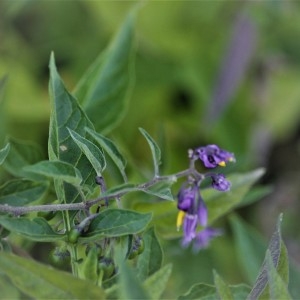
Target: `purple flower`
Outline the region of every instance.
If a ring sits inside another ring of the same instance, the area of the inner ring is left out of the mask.
[[[231,186],[231,183],[227,180],[223,174],[212,174],[210,176],[212,180],[212,187],[217,190],[220,191],[229,191]]]
[[[203,230],[197,233],[195,237],[194,248],[195,250],[199,250],[207,247],[212,239],[217,236],[219,236],[222,234],[222,230],[218,229],[210,228],[212,227],[208,227]]]
[[[216,145],[208,145],[204,147],[200,147],[195,150],[193,154],[194,158],[202,160],[206,168],[214,168],[218,166],[225,166],[226,162],[230,161],[234,162],[235,160],[234,154],[221,149]]]

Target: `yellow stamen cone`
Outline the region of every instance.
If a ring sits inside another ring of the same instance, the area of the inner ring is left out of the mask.
[[[221,161],[218,165],[223,167],[227,166],[226,165],[225,161]]]
[[[186,213],[185,212],[180,210],[178,213],[177,218],[176,224],[177,230],[178,232],[180,228],[183,223],[184,218]]]

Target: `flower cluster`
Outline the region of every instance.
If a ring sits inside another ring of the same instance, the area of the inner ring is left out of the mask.
[[[197,250],[207,247],[211,239],[221,234],[221,230],[208,227],[208,211],[204,201],[201,196],[200,191],[200,185],[203,179],[207,178],[211,178],[211,186],[215,189],[219,191],[225,192],[230,190],[231,185],[229,181],[228,182],[223,174],[210,172],[204,175],[197,173],[194,174],[202,176],[190,176],[186,182],[182,186],[178,194],[178,200],[177,207],[179,211],[177,219],[177,229],[183,228],[183,235],[182,246],[188,246],[193,241],[194,248]],[[203,162],[204,166],[211,169],[220,166],[225,166],[228,161],[232,162],[236,161],[234,155],[222,149],[215,145],[209,145],[205,147],[200,147],[190,152],[191,165],[194,166],[194,162],[199,159]],[[200,227],[201,231],[198,231],[198,227]]]

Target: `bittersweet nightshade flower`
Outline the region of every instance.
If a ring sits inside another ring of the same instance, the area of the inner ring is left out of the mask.
[[[202,249],[207,247],[212,239],[217,236],[219,236],[222,234],[222,230],[209,227],[208,227],[197,233],[195,237],[194,248],[196,250]]]
[[[226,151],[226,150],[221,149],[216,145],[208,145],[204,147],[200,147],[195,150],[194,153],[193,157],[197,159],[199,158],[204,163],[205,167],[210,168],[214,168],[218,166],[225,166],[228,161],[234,162],[235,160],[234,154]]]
[[[225,176],[222,174],[212,174],[210,176],[212,180],[212,187],[217,190],[220,191],[224,191],[222,192],[228,191],[230,190],[231,184],[228,180],[226,180]]]

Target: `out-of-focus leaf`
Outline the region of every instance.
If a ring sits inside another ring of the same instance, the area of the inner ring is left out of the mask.
[[[105,168],[106,167],[106,163],[104,155],[102,151],[94,144],[88,140],[78,134],[74,131],[70,129],[69,130],[70,134],[72,138],[74,141],[82,151],[89,161],[90,163],[93,167],[95,171],[98,176],[101,176],[101,174]]]
[[[287,288],[287,284],[281,277],[274,266],[270,251],[271,250],[267,250],[266,256],[267,270],[269,289],[270,298],[273,299],[285,299],[287,300],[292,299],[289,293]]]
[[[3,227],[12,232],[17,233],[31,240],[35,241],[46,242],[50,242],[65,239],[65,235],[56,233],[50,226],[44,218],[39,218],[29,219],[25,217],[13,218],[5,216],[0,216],[0,223]]]
[[[145,250],[138,256],[137,265],[137,275],[141,280],[145,280],[149,276],[159,270],[162,264],[163,257],[163,253],[160,245],[157,238],[153,227],[146,231],[143,235],[143,239],[145,244]]]
[[[84,281],[75,277],[68,273],[56,270],[49,266],[44,265],[29,259],[27,259],[10,254],[1,252],[0,255],[0,268],[10,279],[16,287],[27,295],[37,299],[105,299],[105,295],[103,290],[89,281]]]
[[[230,192],[220,192],[213,189],[207,189],[201,190],[201,194],[208,208],[209,216],[209,224],[212,224],[216,220],[229,212],[242,202],[244,197],[256,180],[258,180],[264,173],[263,169],[259,169],[257,170],[243,174],[235,174],[229,175],[227,179],[231,182],[232,186]],[[159,233],[166,238],[174,238],[182,236],[182,232],[176,230],[176,218],[178,210],[173,200],[172,202],[143,203],[141,202],[134,204],[134,209],[143,212],[153,212],[153,221]]]
[[[0,150],[0,166],[3,163],[7,156],[9,152],[10,148],[10,144],[8,142],[5,147]]]
[[[29,174],[22,168],[35,163],[43,159],[41,150],[38,146],[34,144],[21,141],[11,138],[9,138],[10,149],[5,161],[3,165],[6,170],[12,174],[17,177],[27,177],[31,178],[33,174]]]
[[[239,263],[241,268],[245,275],[248,279],[250,283],[254,283],[260,268],[264,255],[267,244],[257,232],[249,225],[244,222],[236,215],[232,215],[230,218],[230,222],[234,237],[234,243],[236,251],[237,260]]]
[[[279,275],[287,286],[288,282],[289,271],[287,251],[285,246],[281,238],[281,229],[280,229],[282,218],[281,214],[278,221],[276,230],[273,235],[269,244],[268,249],[270,252],[271,258],[274,266]],[[267,258],[265,258],[258,276],[254,285],[247,299],[270,298],[269,288],[270,288],[269,284]]]
[[[154,172],[155,176],[158,176],[159,174],[159,166],[161,163],[161,151],[157,144],[154,140],[143,128],[139,128],[140,131],[143,135],[147,141],[151,150],[153,162],[154,164]]]
[[[166,287],[166,285],[168,281],[171,274],[172,269],[172,265],[171,264],[167,264],[146,279],[143,284],[144,288],[148,291],[148,293],[151,297],[151,299],[155,300],[160,299],[161,296]]]
[[[97,240],[103,237],[115,237],[138,233],[145,229],[151,219],[151,214],[141,214],[133,211],[122,209],[107,209],[102,212],[95,218],[91,222],[87,231],[83,236],[79,238],[80,242]]]
[[[124,115],[127,104],[127,100],[133,81],[133,56],[134,34],[133,30],[135,15],[135,10],[128,16],[120,31],[111,45],[105,52],[99,56],[79,82],[74,93],[82,104],[87,114],[94,124],[97,131],[103,132],[107,132],[117,125]]]
[[[79,148],[74,142],[67,128],[75,131],[80,135],[85,137],[85,127],[93,128],[93,126],[75,99],[66,89],[57,71],[55,63],[54,54],[52,53],[49,66],[50,70],[50,77],[49,90],[52,108],[50,117],[49,136],[48,144],[49,160],[54,161],[58,160],[69,163],[79,170],[82,176],[82,184],[90,187],[90,190],[86,196],[91,192],[95,186],[95,179],[96,173],[91,165],[89,161]],[[78,190],[69,184],[64,184],[62,189],[62,181],[58,180],[55,183],[56,189],[60,202],[66,201],[69,203],[76,201],[81,196]]]
[[[178,300],[194,300],[198,299],[213,300],[217,299],[218,297],[216,290],[216,289],[214,286],[201,283],[197,284],[196,284],[191,287],[188,292],[187,291],[184,295],[180,295],[178,298]]]
[[[72,165],[68,163],[60,161],[41,161],[37,163],[36,164],[24,167],[25,171],[34,173],[48,177],[61,180],[78,186],[81,182],[82,180],[80,172]]]
[[[214,283],[216,287],[217,293],[220,299],[233,300],[233,296],[232,296],[230,288],[226,284],[223,280],[217,273],[214,269]]]
[[[126,161],[120,152],[115,144],[109,139],[98,133],[87,128],[87,131],[95,140],[106,152],[117,166],[125,182],[127,181],[127,177],[125,171]]]
[[[0,187],[0,204],[7,204],[13,206],[22,206],[27,204],[38,200],[42,198],[48,188],[48,184],[44,182],[35,182],[27,180],[13,180],[7,182]]]
[[[246,299],[246,298],[249,293],[251,289],[250,286],[249,286],[245,284],[237,284],[239,285],[235,285],[229,286],[234,300]]]
[[[86,257],[83,262],[79,267],[79,277],[83,279],[86,279],[91,281],[95,284],[97,284],[98,278],[97,270],[98,266],[98,251],[96,247],[92,247],[89,251]]]
[[[0,288],[1,292],[0,299],[4,299],[2,300],[9,299],[20,299],[20,293],[16,287],[11,283],[5,274],[2,274],[0,271]]]

